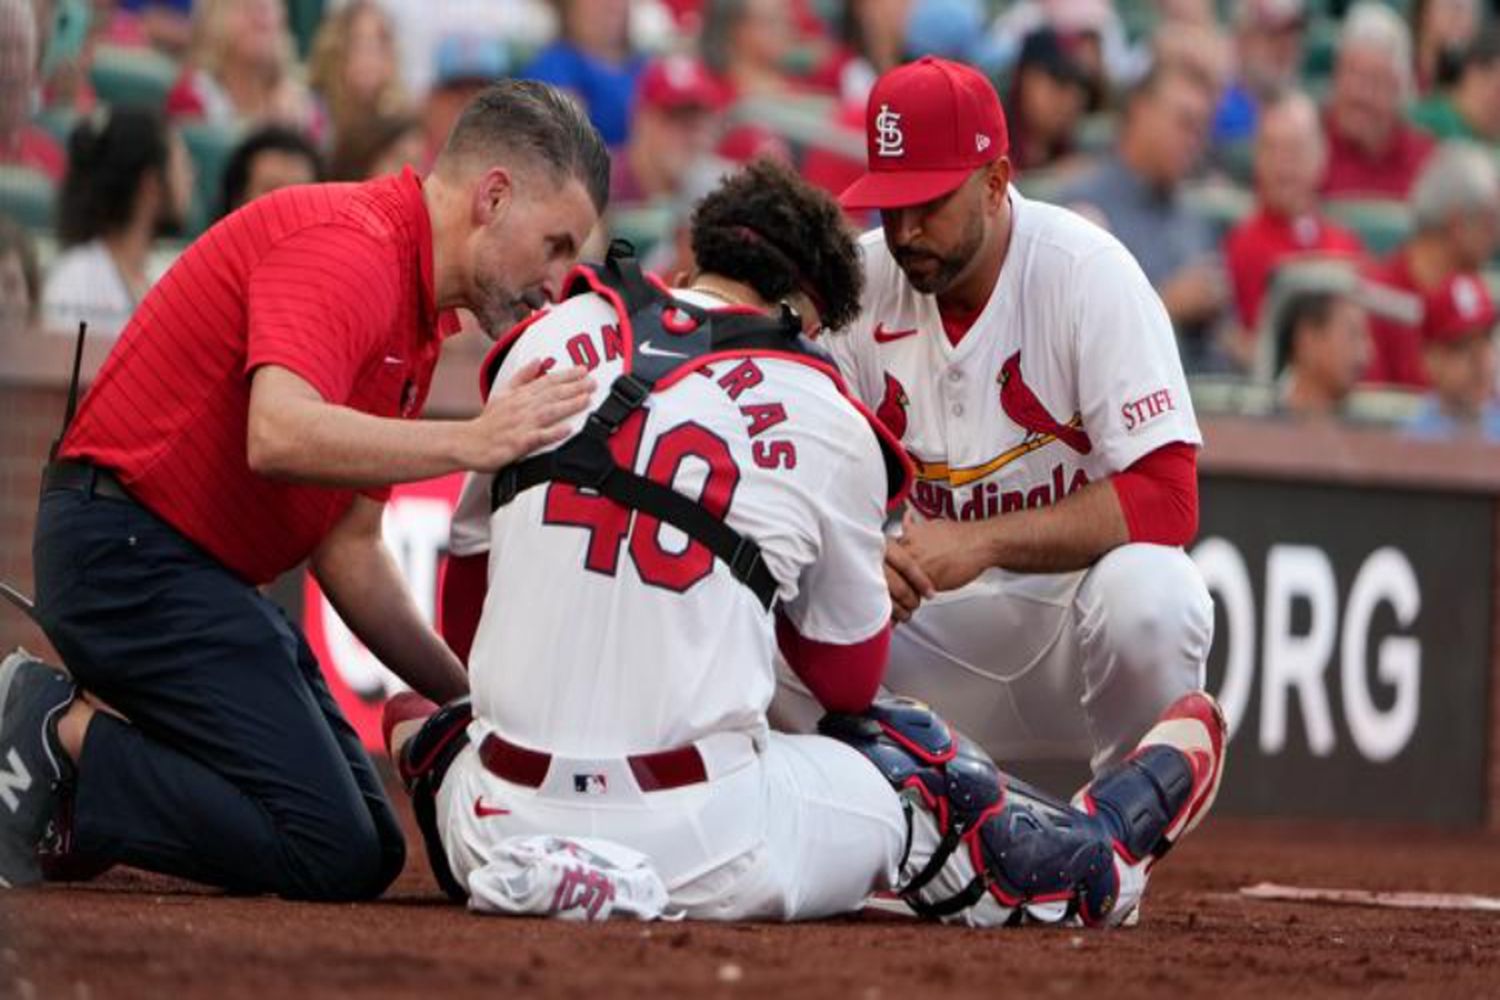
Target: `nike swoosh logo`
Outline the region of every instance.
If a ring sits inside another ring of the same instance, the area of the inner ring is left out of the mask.
[[[878,322],[873,333],[875,341],[882,344],[892,342],[906,338],[919,332],[918,328],[894,331],[888,331]]]
[[[475,799],[474,810],[475,817],[480,819],[498,816],[509,815],[511,811],[507,809],[495,807],[486,806],[482,798]]]
[[[404,359],[396,356],[387,356],[383,359],[385,364],[398,365],[404,364]]]
[[[660,357],[688,358],[687,353],[672,351],[656,347],[649,341],[644,341],[638,347],[639,353],[647,356]]]

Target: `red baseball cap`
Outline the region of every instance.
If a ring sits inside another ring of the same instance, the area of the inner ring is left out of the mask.
[[[875,83],[866,110],[867,172],[846,189],[838,200],[847,209],[895,208],[921,204],[952,192],[976,169],[1005,155],[1008,150],[1008,130],[996,89],[982,73],[967,65],[929,56],[889,71]]]
[[[659,59],[649,64],[642,73],[637,94],[640,105],[670,110],[690,108],[714,110],[722,104],[724,95],[721,87],[704,65],[698,60],[687,56],[677,55]]]
[[[1497,321],[1497,309],[1484,282],[1478,275],[1458,274],[1451,277],[1425,299],[1421,330],[1424,341],[1445,344],[1455,343],[1475,334],[1488,334]]]

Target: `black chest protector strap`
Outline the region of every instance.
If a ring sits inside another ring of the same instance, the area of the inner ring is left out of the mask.
[[[609,439],[646,401],[659,381],[715,352],[753,350],[819,356],[800,338],[800,322],[786,307],[779,318],[742,314],[716,315],[687,302],[674,299],[644,277],[628,246],[616,243],[595,278],[617,294],[631,329],[625,372],[613,381],[608,397],[589,415],[581,431],[553,450],[528,457],[497,471],[491,490],[492,511],[508,503],[524,490],[553,481],[587,489],[677,528],[723,561],[737,580],[749,588],[767,611],[773,607],[778,585],[764,563],[760,546],[691,498],[617,463],[609,449]],[[580,283],[570,293],[589,292],[590,286]]]

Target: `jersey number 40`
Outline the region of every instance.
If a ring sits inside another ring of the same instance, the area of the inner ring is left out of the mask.
[[[630,556],[643,583],[682,593],[712,573],[714,555],[704,546],[694,541],[678,552],[669,551],[660,544],[661,520],[624,507],[592,491],[557,482],[548,487],[544,509],[544,524],[584,527],[591,533],[584,565],[590,571],[613,577],[617,574],[621,550],[628,535]],[[687,459],[696,459],[708,468],[700,494],[694,499],[717,518],[726,517],[741,477],[727,442],[701,425],[687,421],[658,436],[643,474],[649,479],[670,487]],[[642,441],[645,413],[638,413],[618,429],[609,442],[615,460],[625,467],[635,468]]]

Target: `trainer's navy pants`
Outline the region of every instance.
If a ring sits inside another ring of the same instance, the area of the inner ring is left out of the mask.
[[[74,848],[83,858],[125,864],[235,891],[322,900],[351,900],[377,897],[401,871],[405,857],[402,832],[374,768],[331,696],[304,636],[279,608],[147,510],[131,502],[72,490],[51,490],[42,497],[34,546],[38,611],[44,630],[81,686],[124,715],[128,722],[98,712],[90,725],[79,764],[74,809]]]

